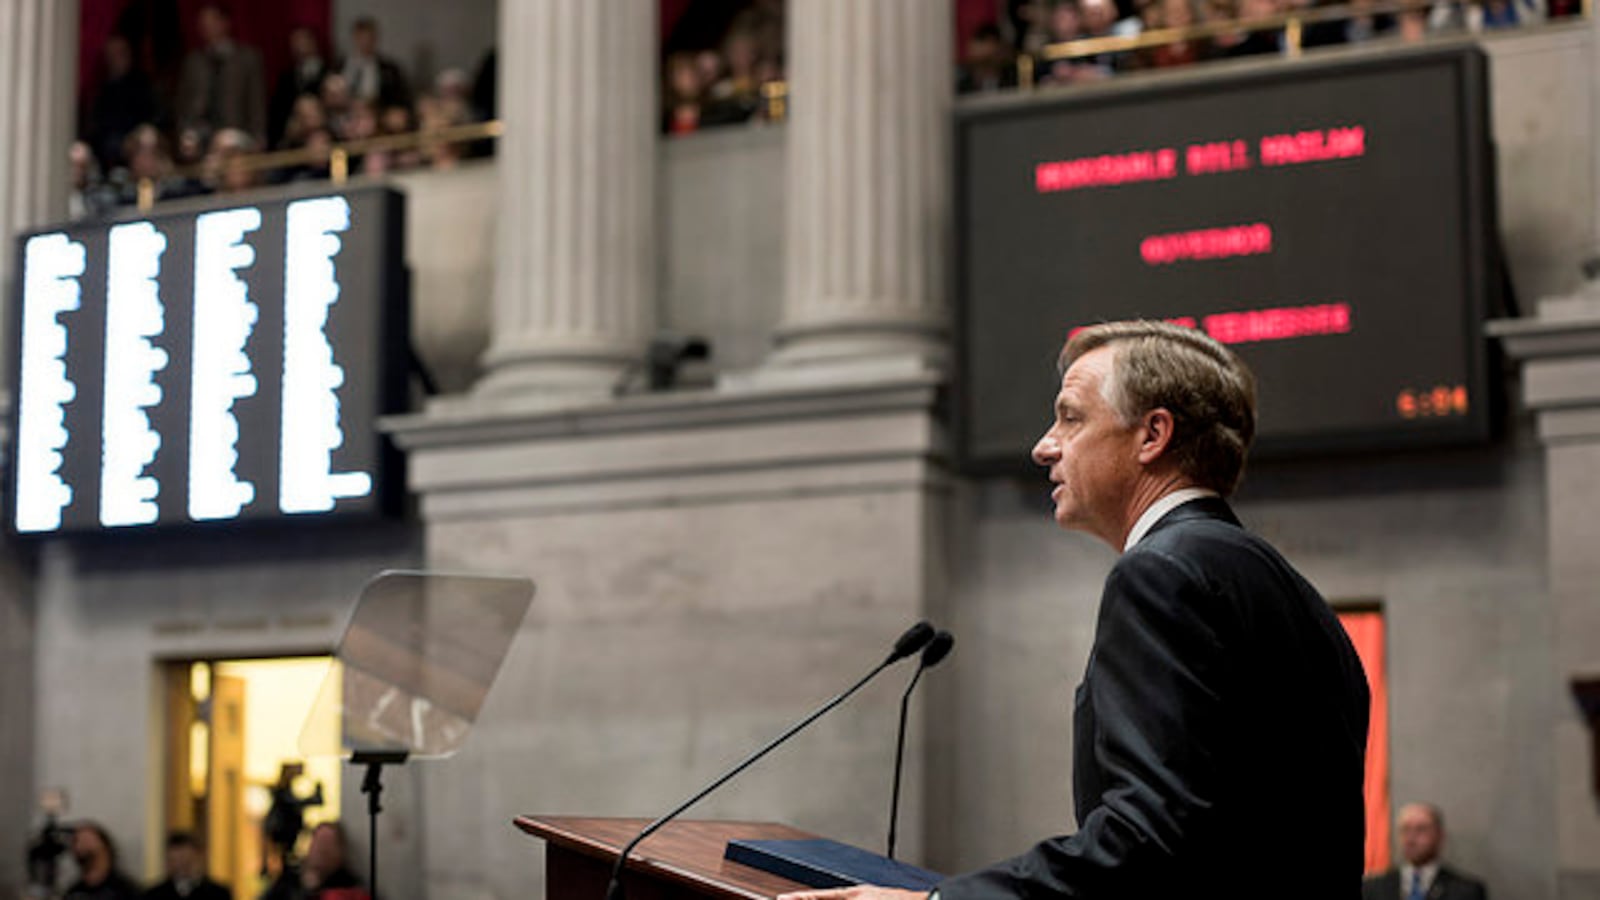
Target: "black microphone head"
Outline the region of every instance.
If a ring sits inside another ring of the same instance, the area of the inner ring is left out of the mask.
[[[928,621],[922,620],[911,627],[898,638],[891,653],[886,660],[886,664],[895,662],[919,652],[933,640],[936,635],[936,630]]]
[[[935,636],[923,650],[920,662],[922,669],[930,668],[937,665],[945,659],[953,649],[954,639],[952,634],[945,630],[939,630]]]

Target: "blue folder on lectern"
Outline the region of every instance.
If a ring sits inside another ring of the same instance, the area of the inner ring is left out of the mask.
[[[728,841],[724,855],[726,859],[815,888],[834,888],[864,884],[924,891],[929,890],[945,878],[942,874],[894,860],[860,848],[825,839],[779,840],[736,840]]]

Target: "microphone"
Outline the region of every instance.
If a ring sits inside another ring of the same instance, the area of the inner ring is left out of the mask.
[[[621,878],[627,858],[640,842],[769,753],[826,713],[842,703],[892,664],[922,650],[935,640],[936,630],[926,620],[918,622],[901,635],[887,657],[853,685],[736,764],[705,787],[675,808],[646,826],[623,848],[614,865],[606,894],[606,900],[624,900]]]
[[[891,806],[886,855],[892,861],[895,857],[898,811],[905,739],[910,697],[924,671],[937,665],[944,660],[953,649],[954,639],[950,632],[941,630],[923,650],[919,664],[902,697],[900,712]]]

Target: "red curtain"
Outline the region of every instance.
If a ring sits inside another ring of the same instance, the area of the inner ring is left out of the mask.
[[[1339,618],[1350,637],[1365,669],[1371,693],[1371,705],[1365,783],[1367,825],[1366,838],[1366,872],[1371,873],[1383,871],[1390,866],[1391,826],[1389,776],[1389,752],[1385,650],[1385,624],[1380,610],[1340,611]]]
[[[100,57],[103,45],[126,15],[153,28],[171,27],[175,23],[181,34],[176,43],[183,48],[197,47],[196,20],[200,8],[216,0],[80,0],[79,97],[83,98],[96,88],[100,75]],[[218,4],[232,14],[234,39],[258,49],[262,53],[268,93],[288,61],[287,38],[292,29],[303,25],[312,28],[330,60],[333,54],[331,29],[333,0],[280,0],[270,3],[223,0]],[[173,67],[175,60],[151,60],[149,47],[135,48],[142,61],[161,81],[159,69]]]

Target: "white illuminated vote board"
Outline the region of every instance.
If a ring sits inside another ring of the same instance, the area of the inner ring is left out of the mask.
[[[375,428],[378,416],[402,410],[405,399],[407,311],[403,254],[403,201],[393,190],[370,188],[330,195],[289,198],[106,223],[80,223],[21,236],[16,247],[18,280],[13,316],[14,404],[7,517],[14,534],[43,534],[333,516],[374,516],[394,512],[401,486],[397,455]]]

